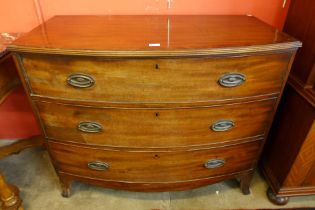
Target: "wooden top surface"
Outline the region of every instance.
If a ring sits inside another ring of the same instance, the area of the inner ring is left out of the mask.
[[[164,16],[56,16],[44,23],[25,35],[21,37],[7,48],[13,51],[32,52],[43,53],[89,55],[100,56],[161,56],[202,55],[244,53],[248,53],[260,51],[281,50],[296,48],[302,44],[293,38],[262,22],[254,17],[244,16]]]

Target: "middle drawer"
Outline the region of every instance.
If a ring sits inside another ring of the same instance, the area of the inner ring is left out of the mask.
[[[154,148],[207,145],[208,144],[235,140],[264,134],[268,122],[272,113],[275,101],[274,99],[255,102],[249,102],[241,104],[233,104],[220,106],[193,108],[163,109],[151,109],[129,108],[122,109],[114,108],[96,108],[59,104],[47,102],[36,102],[40,117],[44,126],[46,137],[60,141],[70,141],[86,144],[126,147],[150,147]]]

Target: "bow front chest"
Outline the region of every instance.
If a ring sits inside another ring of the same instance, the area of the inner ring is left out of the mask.
[[[41,128],[52,162],[61,181],[64,196],[69,196],[71,181],[76,180],[112,188],[140,191],[165,191],[189,189],[233,178],[239,179],[242,192],[248,194],[252,173],[260,154],[292,62],[295,52],[301,43],[253,17],[243,16],[56,16],[36,28],[13,43],[9,48],[15,55],[15,61]]]

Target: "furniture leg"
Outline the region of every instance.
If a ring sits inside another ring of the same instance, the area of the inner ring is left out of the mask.
[[[249,172],[248,172],[238,175],[237,177],[240,183],[240,187],[241,191],[244,195],[249,195],[250,193],[250,184],[253,176],[253,172],[251,171]]]
[[[71,185],[72,181],[68,179],[61,176],[59,176],[61,187],[62,191],[61,195],[66,198],[70,197],[71,193]]]
[[[275,204],[278,205],[286,205],[288,203],[289,199],[289,197],[283,196],[276,196],[276,194],[272,191],[273,190],[269,187],[267,191],[267,196],[269,200],[270,201]]]
[[[22,201],[19,196],[19,192],[18,188],[12,185],[7,184],[2,174],[0,172],[0,198],[2,202],[1,210],[23,210],[22,203]]]

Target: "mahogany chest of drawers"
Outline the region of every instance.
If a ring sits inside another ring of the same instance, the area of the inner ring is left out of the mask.
[[[296,50],[302,44],[289,36],[276,30],[253,17],[241,16],[56,16],[19,39],[8,48],[15,53],[15,61],[19,68],[19,72],[41,127],[52,162],[63,186],[63,196],[69,196],[72,179],[112,188],[141,191],[164,191],[189,189],[237,177],[244,195],[249,193],[249,185],[253,170],[259,157],[292,62]]]

